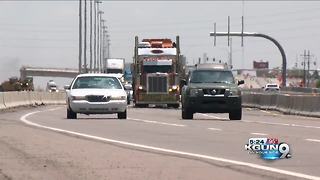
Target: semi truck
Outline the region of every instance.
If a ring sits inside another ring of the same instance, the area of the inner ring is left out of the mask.
[[[180,59],[180,55],[179,36],[176,37],[176,42],[174,42],[170,39],[143,39],[140,43],[137,35],[135,38],[133,71],[133,101],[135,107],[148,107],[149,104],[160,105],[166,105],[169,107],[178,108],[180,104],[180,80],[183,75],[182,69],[184,69],[184,65]]]
[[[124,82],[124,73],[125,63],[125,59],[121,58],[107,58],[104,63],[105,67],[104,68],[104,73],[111,74],[115,75],[115,76],[121,80],[121,82]]]

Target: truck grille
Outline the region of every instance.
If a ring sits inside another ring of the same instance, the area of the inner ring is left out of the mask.
[[[102,95],[88,95],[90,96],[86,96],[87,100],[90,102],[108,102],[110,99],[110,97],[106,97]]]
[[[221,95],[225,94],[225,89],[203,89],[204,96],[205,95]]]
[[[152,77],[148,77],[148,92],[155,93],[166,93],[168,91],[167,82],[167,77],[165,76],[150,76]]]

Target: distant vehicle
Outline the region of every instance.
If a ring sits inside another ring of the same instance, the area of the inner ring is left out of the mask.
[[[8,81],[4,81],[0,86],[0,91],[33,91],[34,89],[33,81],[33,77],[29,77],[29,76],[24,79],[19,79],[16,77],[10,77]]]
[[[129,105],[131,101],[133,98],[133,93],[132,84],[130,83],[126,83],[128,84],[124,84],[125,91],[127,92],[127,104]]]
[[[120,58],[107,58],[109,59],[105,59],[105,64],[104,73],[111,74],[119,78],[122,83],[124,82],[125,60],[126,59]]]
[[[264,88],[264,91],[267,92],[279,92],[280,90],[280,86],[277,84],[266,84]]]
[[[118,119],[127,119],[127,94],[123,87],[118,78],[108,74],[80,74],[73,80],[70,86],[66,85],[65,87],[67,95],[67,119],[77,119],[77,113],[88,114],[110,114],[117,113]]]
[[[185,83],[185,85],[182,90],[182,119],[193,119],[193,113],[229,113],[229,120],[241,120],[242,116],[241,97],[241,92],[237,85],[244,84],[244,80],[238,81],[236,84],[233,76],[232,71],[223,66],[211,64],[212,65],[199,65],[193,70],[189,71],[188,79]]]
[[[59,91],[56,84],[53,80],[49,80],[49,82],[47,82],[47,88],[46,86],[47,91],[52,92],[58,92]]]

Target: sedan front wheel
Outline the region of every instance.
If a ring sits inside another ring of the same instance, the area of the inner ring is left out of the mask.
[[[118,120],[119,119],[126,119],[127,117],[127,110],[126,110],[123,112],[117,113]]]

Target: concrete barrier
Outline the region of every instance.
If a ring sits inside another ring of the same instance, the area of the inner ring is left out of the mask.
[[[263,109],[277,110],[286,114],[299,115],[307,116],[320,117],[320,96],[313,94],[314,95],[307,94],[309,95],[294,94],[296,95],[290,94],[268,94],[252,92],[253,93],[247,93],[243,94],[243,98],[242,100],[243,106],[247,107],[251,107]]]
[[[2,92],[0,92],[0,110],[3,109],[5,109],[4,98],[4,93]]]
[[[28,92],[24,91],[22,92],[4,92],[4,103],[7,109],[8,108],[15,107],[19,106],[30,105],[30,103],[28,99]]]
[[[54,93],[44,92],[24,91],[20,91],[22,92],[0,92],[0,109],[3,109],[17,107],[22,106],[37,105],[48,104],[46,105],[53,104],[65,104],[66,100],[65,99],[65,92]]]

